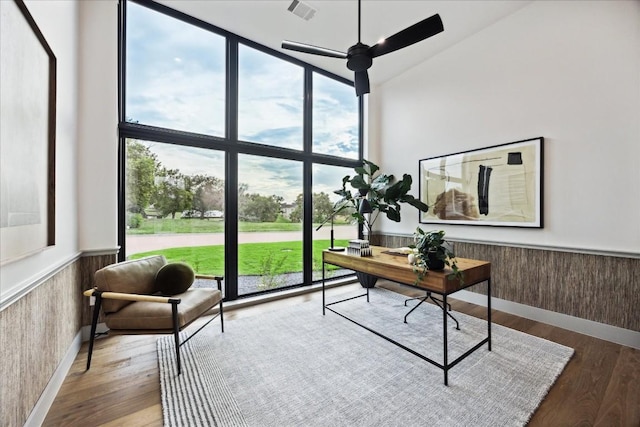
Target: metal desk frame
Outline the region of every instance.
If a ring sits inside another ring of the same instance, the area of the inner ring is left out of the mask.
[[[353,299],[365,297],[369,303],[369,288],[365,288],[366,293],[326,304],[325,295],[325,283],[326,279],[325,264],[330,264],[370,274],[374,269],[363,268],[367,263],[367,259],[372,259],[388,248],[374,248],[374,257],[359,257],[342,253],[339,257],[333,256],[331,261],[325,261],[325,255],[327,251],[323,252],[322,293],[323,315],[328,310],[367,330],[401,348],[428,362],[444,371],[444,384],[448,386],[448,371],[486,343],[488,344],[488,351],[491,351],[491,279],[490,274],[481,276],[472,282],[456,286],[452,289],[437,289],[425,283],[415,283],[415,275],[413,282],[408,281],[405,274],[403,280],[389,270],[377,268],[375,276],[440,295],[443,302],[443,347],[444,363],[439,363],[383,334],[360,323],[332,309],[331,306]],[[448,314],[446,309],[448,295],[483,282],[487,282],[487,337],[450,363],[448,357],[447,318]],[[343,263],[338,258],[344,256],[358,259],[360,267],[356,269],[347,257]],[[451,271],[443,272],[429,272],[429,275],[438,275],[446,277]],[[384,261],[377,260],[378,264],[384,265]],[[413,270],[407,263],[406,268]],[[386,275],[384,271],[390,271]],[[465,269],[461,268],[464,274]]]

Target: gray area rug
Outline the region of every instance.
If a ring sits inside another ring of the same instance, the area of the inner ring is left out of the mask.
[[[329,311],[323,317],[320,303],[302,303],[296,306],[226,322],[224,335],[215,325],[210,325],[182,347],[183,374],[176,376],[175,353],[171,335],[158,339],[158,350],[164,419],[166,426],[516,426],[525,425],[573,354],[573,349],[498,325],[492,325],[492,352],[484,345],[449,371],[449,386],[444,386],[442,370]],[[423,304],[403,324],[403,316],[411,308],[404,307],[404,295],[376,288],[371,291],[370,304],[363,297],[331,306],[435,360],[442,361],[442,312],[433,305]],[[485,337],[487,327],[485,321],[453,312],[460,323],[460,331],[455,330],[455,322],[448,322],[449,361],[453,360]]]

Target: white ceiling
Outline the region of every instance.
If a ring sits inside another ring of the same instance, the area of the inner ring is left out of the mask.
[[[346,61],[284,50],[280,48],[282,40],[291,40],[344,52],[357,41],[357,0],[308,0],[303,2],[318,10],[313,18],[308,22],[288,11],[291,0],[158,0],[163,4],[224,29],[352,80],[354,75],[346,68]],[[369,70],[371,85],[380,84],[461,41],[525,6],[532,1],[503,0],[392,0],[362,0],[362,42],[373,46],[381,37],[387,37],[436,13],[441,15],[445,31],[407,48],[374,59],[373,65]]]

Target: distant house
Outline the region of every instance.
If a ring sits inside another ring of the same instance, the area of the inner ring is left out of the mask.
[[[287,219],[289,219],[294,210],[295,210],[296,206],[294,203],[285,203],[281,204],[281,212],[283,217]]]
[[[163,216],[161,212],[157,209],[156,209],[154,205],[150,205],[147,209],[144,210],[144,216],[147,218],[163,218]]]

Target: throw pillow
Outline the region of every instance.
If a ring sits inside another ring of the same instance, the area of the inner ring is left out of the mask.
[[[163,295],[171,296],[185,292],[193,283],[195,279],[195,274],[192,268],[187,264],[179,262],[175,262],[173,263],[168,263],[161,267],[156,274],[155,281],[155,285],[156,291],[160,292]]]

